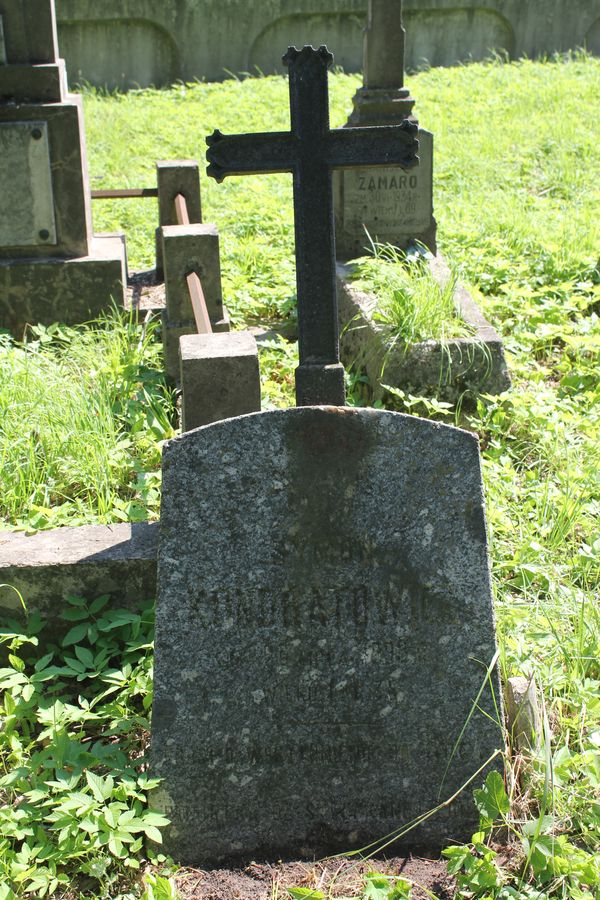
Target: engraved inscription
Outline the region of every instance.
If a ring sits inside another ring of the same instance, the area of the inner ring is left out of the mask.
[[[0,247],[27,247],[53,245],[57,244],[47,126],[46,122],[29,121],[0,124]]]
[[[424,183],[428,178],[421,173],[405,173],[400,169],[385,169],[357,170],[344,171],[344,226],[355,231],[365,226],[371,235],[379,235],[405,228],[416,232],[425,230],[429,226],[431,219],[431,194]]]
[[[382,239],[392,239],[403,233],[419,234],[430,227],[433,213],[432,156],[431,134],[423,130],[419,130],[419,166],[408,171],[396,167],[392,168],[360,169],[347,170],[343,172],[343,228],[353,234],[364,234],[363,225],[372,237]]]
[[[281,589],[260,587],[244,589],[206,591],[198,584],[191,586],[186,600],[198,624],[204,627],[217,626],[225,627],[242,626],[287,628],[310,624],[335,627],[346,627],[349,619],[357,634],[373,628],[383,628],[406,621],[418,624],[437,621],[451,622],[456,620],[452,604],[443,602],[440,596],[418,586],[410,590],[398,580],[390,579],[390,583],[379,587],[372,584],[355,584],[345,589],[323,587],[309,584]]]

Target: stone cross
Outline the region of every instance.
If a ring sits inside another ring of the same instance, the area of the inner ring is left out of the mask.
[[[362,166],[398,165],[408,168],[417,164],[416,125],[407,119],[398,125],[373,128],[329,129],[327,71],[334,58],[324,45],[317,49],[306,45],[301,51],[291,46],[282,60],[289,68],[291,131],[224,136],[217,129],[208,139],[208,174],[220,182],[228,175],[292,172],[293,178],[300,363],[296,372],[296,405],[344,405],[343,369],[340,363],[335,274],[335,245],[332,190],[332,169]]]
[[[363,69],[363,82],[366,89],[394,89],[403,87],[405,50],[405,31],[402,24],[402,0],[369,0],[367,25],[364,34]]]

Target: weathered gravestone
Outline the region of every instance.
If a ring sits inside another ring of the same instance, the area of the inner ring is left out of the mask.
[[[123,302],[126,272],[124,238],[120,235],[92,235],[89,182],[86,161],[81,98],[68,93],[64,64],[58,57],[54,0],[0,0],[0,325],[21,336],[26,323],[79,322],[96,315],[113,300]]]
[[[184,863],[205,865],[236,859],[323,854],[356,849],[391,832],[433,808],[463,785],[502,745],[497,713],[500,697],[496,672],[486,680],[495,645],[479,457],[476,437],[451,427],[391,412],[324,407],[308,407],[242,416],[192,431],[168,443],[164,450],[151,758],[153,775],[164,779],[153,801],[173,822],[164,835],[166,851]],[[469,787],[454,802],[405,835],[403,846],[435,848],[451,839],[469,839],[478,822]]]
[[[369,0],[367,25],[364,36],[363,87],[358,90],[353,100],[354,109],[345,127],[395,125],[407,120],[414,123],[419,141],[419,167],[409,171],[401,167],[369,169],[364,168],[335,173],[334,186],[337,255],[340,260],[363,256],[369,241],[366,231],[374,241],[392,244],[402,250],[417,240],[436,253],[436,224],[433,214],[433,134],[419,127],[412,113],[415,102],[404,85],[405,33],[402,23],[402,0]]]
[[[377,128],[329,129],[327,71],[334,57],[324,45],[317,49],[306,45],[301,51],[291,46],[282,60],[289,70],[291,130],[287,132],[225,136],[217,130],[206,140],[209,146],[207,174],[221,182],[227,175],[281,172],[293,173],[299,341],[299,365],[296,371],[296,399],[298,405],[344,403],[344,384],[343,367],[339,361],[339,337],[336,300],[335,239],[333,224],[332,174],[334,169],[366,165],[398,164],[409,170],[417,163],[416,125],[406,119],[398,124]]]

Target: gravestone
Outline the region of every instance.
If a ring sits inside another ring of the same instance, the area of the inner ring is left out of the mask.
[[[478,445],[475,436],[451,427],[391,412],[333,407],[306,407],[237,417],[198,429],[167,443],[164,450],[151,754],[152,775],[163,779],[152,800],[172,821],[164,836],[165,850],[181,863],[201,866],[257,858],[311,857],[359,849],[434,808],[477,774],[477,784],[503,738],[496,720],[500,702],[497,673],[485,674],[496,652]],[[450,840],[468,840],[478,824],[470,787],[448,805],[404,836],[401,846],[435,849]]]
[[[418,126],[419,166],[411,172],[399,167],[374,169],[362,168],[336,173],[334,184],[337,253],[339,259],[348,259],[364,255],[369,242],[366,231],[374,241],[391,244],[403,250],[417,240],[436,253],[436,224],[433,214],[433,135]],[[405,33],[402,23],[402,0],[369,0],[367,26],[364,33],[363,84],[353,99],[354,109],[345,127],[393,125],[406,120],[418,124],[412,113],[415,102],[404,85]]]
[[[307,45],[300,50],[290,47],[282,60],[289,70],[291,130],[287,132],[224,136],[218,129],[206,140],[209,146],[207,174],[219,181],[230,175],[282,172],[291,172],[293,177],[296,271],[298,305],[299,365],[296,371],[296,400],[298,405],[344,404],[344,371],[339,359],[339,333],[337,317],[332,181],[333,170],[363,165],[380,166],[394,162],[409,170],[417,163],[416,125],[406,118],[398,124],[377,128],[329,129],[327,73],[334,57],[324,45],[317,49]]]
[[[58,57],[54,0],[0,0],[0,325],[21,336],[26,323],[79,322],[96,315],[113,300],[123,302],[126,275],[124,238],[120,235],[92,235],[89,182],[85,149],[81,98],[68,93],[64,64]]]

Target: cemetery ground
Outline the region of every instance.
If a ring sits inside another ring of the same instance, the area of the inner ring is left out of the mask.
[[[491,543],[502,676],[534,674],[542,690],[544,727],[540,746],[528,757],[514,750],[506,761],[506,790],[492,779],[475,797],[483,824],[470,845],[447,849],[458,897],[592,900],[600,886],[600,700],[599,642],[600,498],[597,467],[600,408],[599,137],[596,124],[600,61],[577,54],[563,61],[479,64],[424,72],[410,79],[421,123],[435,133],[435,205],[441,249],[504,338],[513,380],[513,390],[462,409],[395,391],[386,395],[389,408],[463,425],[480,437]],[[72,627],[59,649],[31,642],[27,636],[3,635],[11,655],[2,676],[0,899],[16,896],[112,897],[171,897],[159,848],[144,843],[158,839],[162,818],[147,810],[146,797],[151,785],[145,766],[152,684],[152,603],[139,613],[105,614],[103,598],[73,599],[65,615]],[[2,448],[0,471],[2,517],[5,527],[31,529],[158,516],[160,443],[174,434],[173,396],[161,378],[155,322],[144,325],[113,315],[102,327],[33,329],[24,348],[3,337],[0,345]],[[87,139],[93,188],[152,185],[155,159],[204,156],[204,137],[216,127],[229,132],[287,129],[287,85],[283,78],[245,78],[116,96],[85,91]],[[274,332],[260,347],[264,408],[293,405],[294,270],[290,179],[284,176],[230,179],[220,186],[202,177],[204,220],[217,222],[221,233],[224,298],[236,326],[257,325]],[[365,880],[368,863],[331,879],[337,868],[295,864],[286,870],[259,865],[233,874],[203,876],[183,871],[176,880],[183,897],[284,896],[286,884],[316,892],[401,900],[409,895],[409,882]],[[152,267],[155,208],[150,201],[111,201],[94,205],[95,230],[126,230],[132,269]],[[359,79],[339,74],[330,78],[332,126],[342,125]],[[450,896],[455,884],[436,865],[433,878],[410,867],[401,875],[425,883],[430,893],[414,891],[413,896]],[[370,389],[359,372],[348,374],[350,403],[367,404]]]

